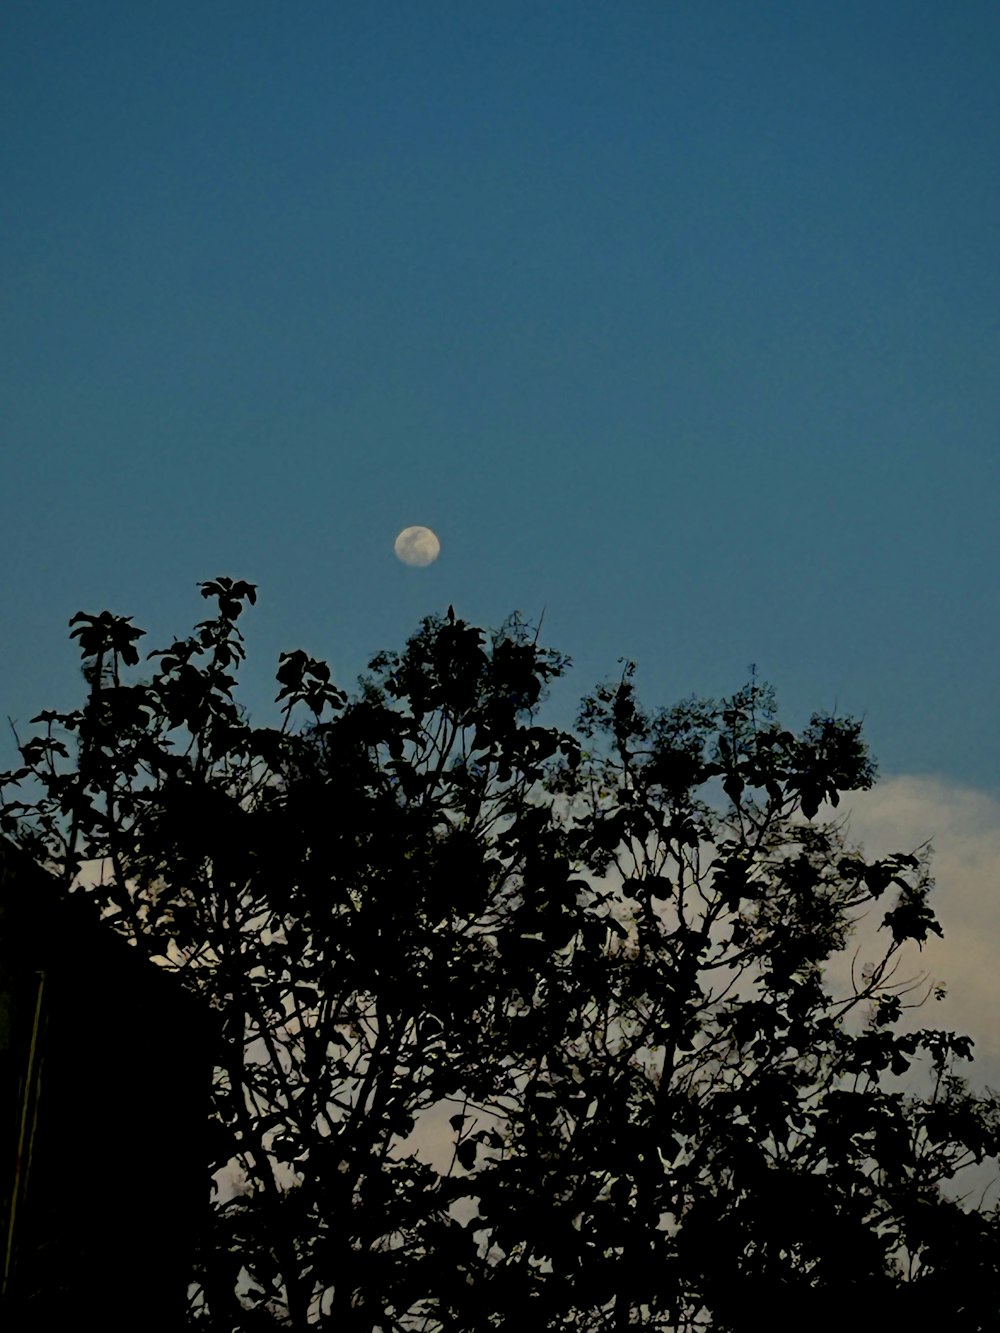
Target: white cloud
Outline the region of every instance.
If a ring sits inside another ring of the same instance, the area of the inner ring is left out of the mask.
[[[944,940],[932,936],[921,952],[912,947],[899,974],[925,972],[947,986],[947,998],[939,1004],[931,1000],[916,1015],[919,1025],[960,1031],[974,1037],[976,1062],[969,1072],[973,1084],[1000,1087],[1000,800],[995,795],[930,776],[902,776],[885,779],[869,792],[850,798],[848,839],[862,843],[869,858],[895,851],[913,851],[929,840],[933,852],[931,867],[936,886],[931,900],[944,932]],[[859,928],[856,941],[862,945],[859,966],[866,958],[865,948],[883,914],[880,906]]]

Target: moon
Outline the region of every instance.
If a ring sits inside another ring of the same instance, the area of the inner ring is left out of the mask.
[[[440,554],[440,541],[434,532],[425,526],[415,525],[406,528],[399,533],[395,540],[394,551],[400,561],[411,566],[426,566],[434,562]]]

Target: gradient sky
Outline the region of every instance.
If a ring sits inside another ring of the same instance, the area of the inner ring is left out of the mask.
[[[481,624],[545,610],[544,638],[577,663],[560,709],[631,656],[649,703],[736,690],[754,661],[796,725],[815,708],[861,713],[882,769],[999,792],[997,511],[1000,494],[1000,9],[995,0],[741,0],[576,0],[170,1],[7,0],[0,30],[2,289],[1,706],[23,726],[40,707],[78,704],[83,689],[65,623],[78,608],[133,613],[158,648],[204,613],[195,583],[223,572],[258,582],[244,697],[258,721],[269,720],[276,653],[297,646],[329,659],[346,685],[376,649],[399,646],[422,614],[448,606]],[[391,552],[397,530],[415,522],[435,528],[444,548],[435,566],[405,569]]]

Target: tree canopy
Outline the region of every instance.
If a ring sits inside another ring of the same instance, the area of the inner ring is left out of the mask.
[[[541,723],[546,689],[569,665],[517,617],[490,633],[449,614],[427,618],[401,652],[379,654],[351,696],[305,651],[282,653],[276,672],[283,724],[255,727],[234,698],[252,584],[221,577],[200,587],[217,610],[190,635],[140,661],[140,628],[109,611],[73,617],[88,690],[81,708],[39,714],[37,735],[19,740],[21,768],[4,776],[0,829],[197,998],[218,1034],[205,1200],[189,1287],[189,1321],[202,1329],[475,1330],[491,1328],[729,1330],[821,1320],[827,1310],[863,1326],[887,1313],[945,1317],[953,1329],[994,1328],[1000,1308],[998,1216],[943,1189],[963,1168],[1000,1152],[1000,1116],[992,1093],[972,1093],[955,1068],[972,1053],[967,1036],[902,1022],[914,995],[896,969],[903,946],[938,932],[926,855],[909,851],[869,861],[834,816],[841,794],[869,788],[875,776],[857,721],[817,714],[798,734],[781,726],[772,692],[755,679],[723,702],[694,698],[654,711],[640,704],[631,665],[584,699],[573,732]],[[883,952],[839,990],[828,970],[863,912],[881,917]]]

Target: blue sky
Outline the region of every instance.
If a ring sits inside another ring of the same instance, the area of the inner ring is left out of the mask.
[[[371,652],[400,645],[422,614],[447,607],[484,624],[545,609],[544,637],[576,662],[561,708],[631,656],[650,703],[737,689],[754,661],[797,724],[816,708],[861,713],[882,768],[1000,792],[997,691],[1000,440],[1000,8],[993,1],[851,0],[401,3],[9,0],[0,37],[3,445],[0,677],[3,710],[23,724],[40,707],[77,704],[82,690],[65,623],[78,608],[132,612],[158,647],[203,614],[195,583],[224,572],[259,583],[244,698],[264,722],[277,652],[300,646],[329,660],[348,685]],[[394,535],[411,522],[433,526],[443,545],[436,565],[408,570],[392,557]]]

